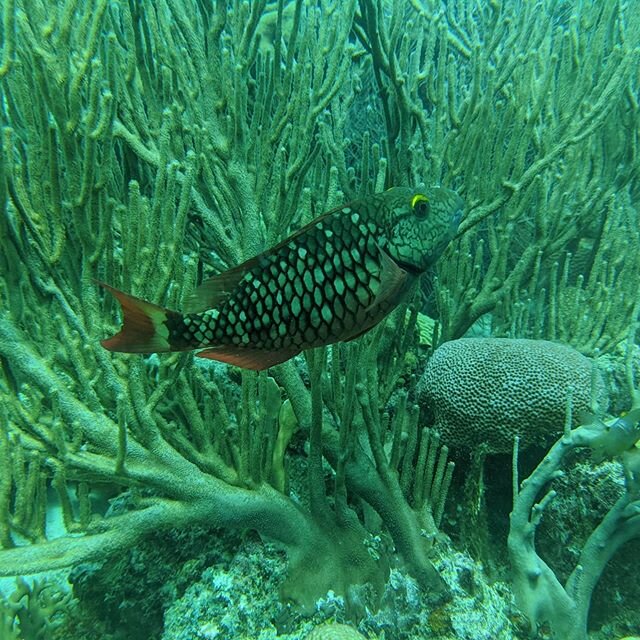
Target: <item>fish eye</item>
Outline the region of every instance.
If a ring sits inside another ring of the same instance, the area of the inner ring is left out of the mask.
[[[412,200],[411,204],[415,215],[419,220],[425,219],[429,213],[430,208],[428,199],[422,195],[416,195]]]

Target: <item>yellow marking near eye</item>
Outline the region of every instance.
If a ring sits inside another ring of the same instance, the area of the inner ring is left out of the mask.
[[[419,194],[417,194],[412,198],[411,203],[412,208],[415,207],[418,202],[428,202],[428,198],[426,196]]]

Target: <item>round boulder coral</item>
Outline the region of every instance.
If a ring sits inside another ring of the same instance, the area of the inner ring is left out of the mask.
[[[417,391],[421,407],[430,414],[435,428],[449,448],[468,449],[486,448],[487,453],[503,453],[512,451],[515,436],[519,436],[521,447],[533,444],[545,444],[562,432],[565,418],[567,396],[571,387],[574,425],[580,412],[590,411],[594,362],[567,345],[539,340],[493,338],[470,338],[451,341],[440,346],[429,361],[419,383]],[[604,405],[605,391],[601,375],[595,376],[597,404]]]

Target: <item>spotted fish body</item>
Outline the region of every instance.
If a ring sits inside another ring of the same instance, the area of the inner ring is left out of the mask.
[[[365,332],[385,317],[408,293],[417,276],[435,262],[456,232],[464,204],[454,192],[441,188],[419,191],[408,188],[394,188],[324,214],[273,248],[222,274],[209,279],[188,297],[185,315],[170,311],[107,287],[120,301],[124,310],[124,326],[121,332],[102,344],[110,350],[133,352],[177,351],[207,348],[198,355],[253,369],[262,369],[287,360],[304,349],[351,339]]]

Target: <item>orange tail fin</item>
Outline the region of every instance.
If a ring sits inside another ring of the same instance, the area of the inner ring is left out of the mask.
[[[177,313],[127,294],[104,283],[97,283],[115,296],[122,308],[123,314],[123,326],[119,333],[108,339],[101,341],[102,346],[111,351],[133,353],[142,353],[165,352],[173,350],[169,340],[169,329],[166,322],[169,317],[181,315]]]

